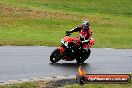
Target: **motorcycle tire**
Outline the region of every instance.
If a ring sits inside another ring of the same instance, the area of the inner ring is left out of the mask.
[[[84,63],[85,60],[88,59],[89,55],[90,57],[91,50],[89,48],[88,51],[87,51],[85,56],[82,56],[80,59],[80,57],[76,59],[77,63]]]
[[[83,60],[79,58],[76,59],[76,60],[78,64],[80,64],[85,63],[83,62],[87,59],[84,60],[83,58]]]
[[[61,61],[61,54],[60,56],[61,53],[59,49],[55,49],[50,56],[50,61],[53,63],[55,63],[59,61],[60,59]]]
[[[91,51],[89,48],[86,52],[86,55],[84,56],[85,60],[86,58],[87,60],[90,55]]]

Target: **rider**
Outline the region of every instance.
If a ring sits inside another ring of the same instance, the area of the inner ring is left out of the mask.
[[[70,30],[71,31],[66,31],[66,33],[68,33],[79,32],[80,34],[80,38],[79,36],[81,43],[81,47],[86,50],[88,50],[89,45],[91,47],[94,43],[95,41],[92,37],[92,31],[90,27],[90,22],[88,21],[83,21],[81,26],[75,28]]]

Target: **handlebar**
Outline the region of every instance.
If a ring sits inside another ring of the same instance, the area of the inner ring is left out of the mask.
[[[68,36],[72,34],[68,31],[66,31],[65,35],[66,33],[66,36]]]

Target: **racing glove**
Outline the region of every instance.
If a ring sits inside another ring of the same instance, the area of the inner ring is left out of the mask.
[[[80,42],[82,43],[89,43],[90,41],[90,39],[86,40]]]
[[[66,34],[73,33],[70,31],[66,31]]]

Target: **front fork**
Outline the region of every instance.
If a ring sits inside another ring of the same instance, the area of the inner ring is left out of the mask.
[[[64,46],[63,45],[57,49],[61,50],[60,51],[62,56],[62,59],[66,60],[69,61],[67,60],[72,60],[72,58],[76,55],[68,54],[70,53],[68,49]],[[71,51],[71,53],[72,53],[72,52]]]
[[[62,55],[63,54],[65,50],[65,47],[64,49],[63,45],[57,49],[61,50],[60,51]]]

